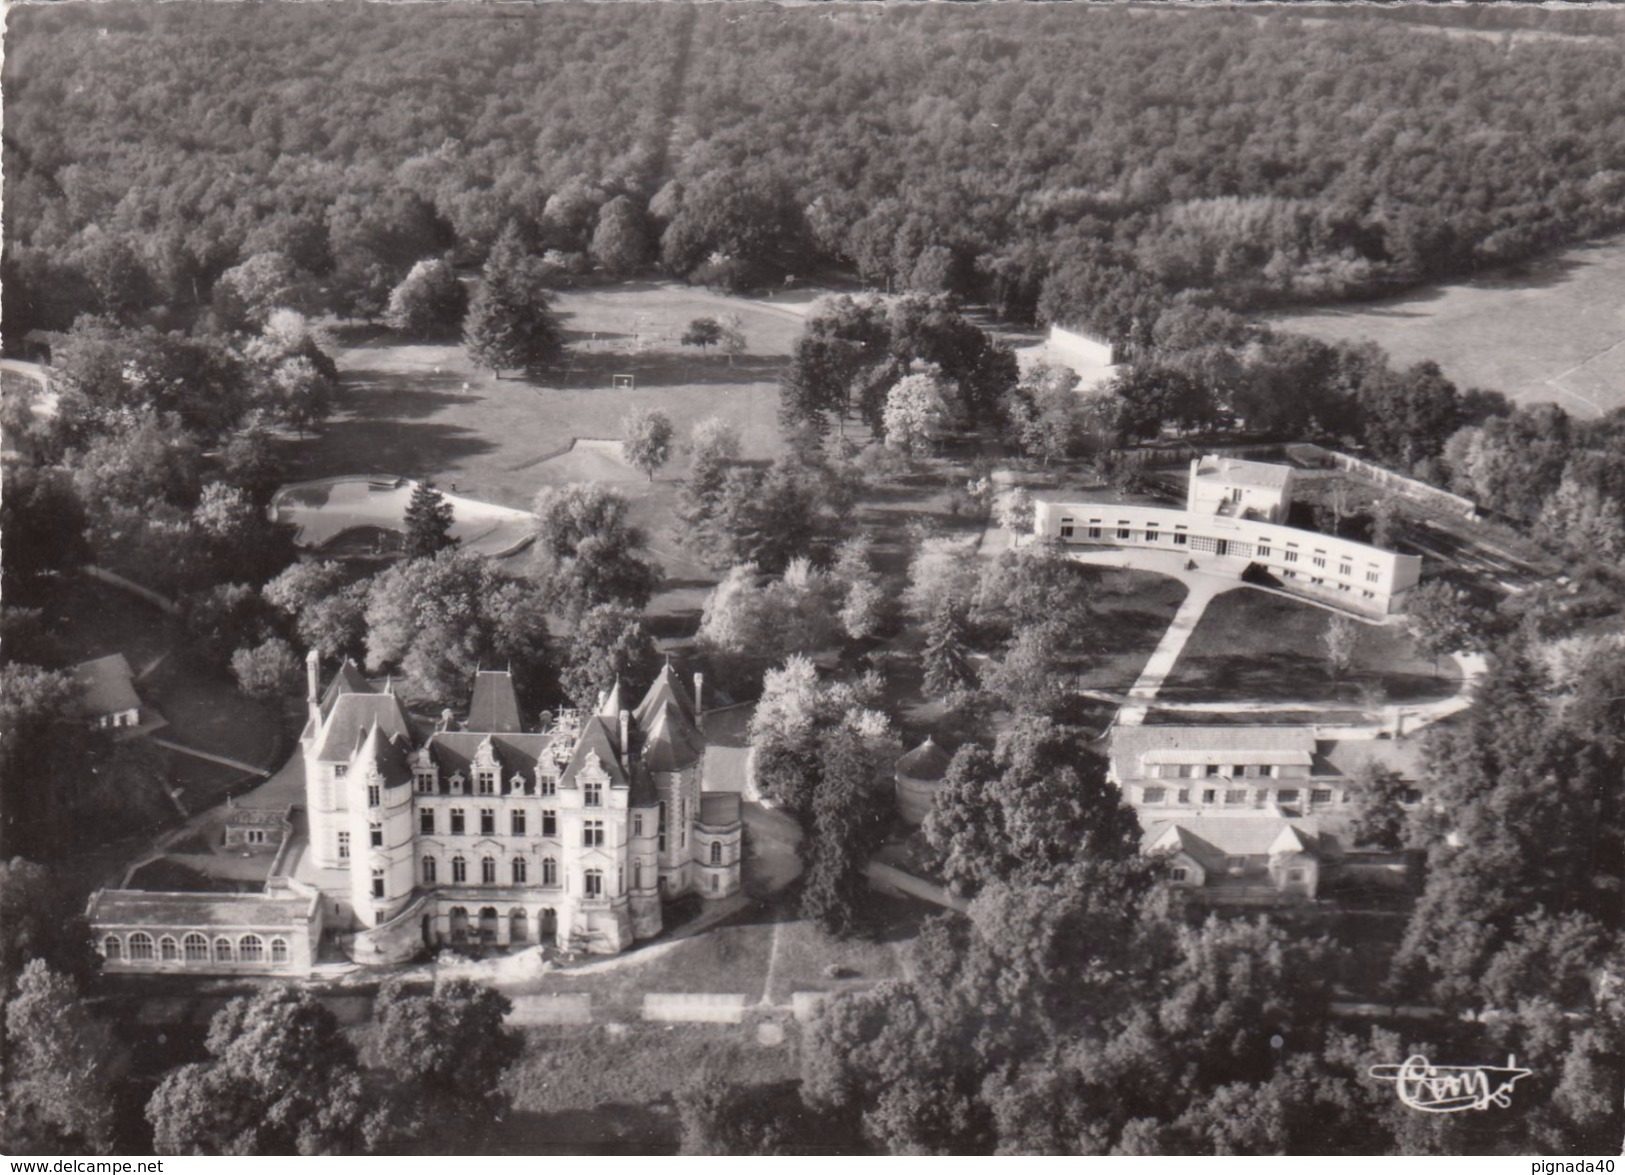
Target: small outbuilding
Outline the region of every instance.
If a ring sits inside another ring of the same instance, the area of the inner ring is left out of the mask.
[[[923,743],[900,758],[895,766],[895,791],[898,810],[905,823],[916,826],[922,823],[945,781],[951,759],[948,753],[929,736]]]

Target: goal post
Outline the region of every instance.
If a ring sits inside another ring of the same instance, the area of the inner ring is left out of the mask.
[[[628,373],[612,374],[612,387],[615,389],[622,389],[635,390],[635,375]]]

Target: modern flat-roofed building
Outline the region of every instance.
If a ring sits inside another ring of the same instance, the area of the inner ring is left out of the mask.
[[[1404,599],[1420,580],[1422,559],[1351,540],[1283,525],[1263,515],[1274,513],[1284,516],[1291,484],[1288,476],[1275,488],[1258,484],[1264,463],[1244,462],[1248,469],[1200,474],[1194,466],[1187,509],[1095,502],[1051,495],[1035,502],[1034,534],[1069,545],[1099,545],[1173,551],[1211,570],[1251,573],[1275,587],[1377,618],[1402,610]]]
[[[1210,455],[1192,461],[1186,508],[1191,513],[1279,522],[1284,520],[1291,501],[1292,468],[1286,465]]]

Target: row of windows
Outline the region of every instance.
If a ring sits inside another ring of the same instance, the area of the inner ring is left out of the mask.
[[[1179,765],[1167,764],[1146,766],[1145,772],[1146,778],[1212,778],[1216,777],[1279,778],[1290,777],[1282,767],[1270,765],[1242,764],[1185,764]]]
[[[137,931],[130,934],[126,940],[115,934],[107,934],[102,941],[102,954],[110,961],[150,962],[154,961],[196,963],[214,962],[219,963],[259,963],[268,961],[275,966],[287,965],[290,958],[288,941],[280,937],[272,937],[268,944],[258,934],[244,934],[234,940],[226,936],[217,936],[212,943],[203,933],[189,932],[181,940],[167,934],[155,940],[150,934]]]
[[[1221,801],[1228,805],[1239,805],[1251,802],[1261,805],[1271,801],[1272,789],[1259,788],[1254,792],[1246,788],[1229,788],[1223,789],[1207,788],[1200,791],[1202,805],[1213,805]],[[1147,786],[1142,789],[1142,804],[1157,805],[1168,803],[1170,789],[1159,786]],[[1273,800],[1280,804],[1299,804],[1302,793],[1299,788],[1273,789]],[[1309,791],[1310,802],[1315,805],[1327,805],[1334,802],[1334,790],[1327,788],[1314,788]],[[1192,803],[1192,788],[1175,789],[1174,803],[1183,805]],[[1344,791],[1342,799],[1343,804],[1351,801],[1351,793]]]
[[[1141,524],[1143,542],[1156,544],[1160,537],[1160,522],[1147,521]],[[1128,520],[1119,520],[1115,530],[1117,541],[1133,541],[1135,524]],[[1103,533],[1103,520],[1091,519],[1086,532],[1089,540],[1101,540]],[[1338,574],[1346,579],[1355,575],[1351,557],[1339,556]],[[1288,542],[1281,556],[1283,563],[1296,563],[1300,559],[1297,544]],[[1256,545],[1256,557],[1266,559],[1273,556],[1273,542],[1262,538]],[[1076,528],[1072,518],[1062,518],[1059,537],[1069,539],[1075,536]],[[1382,579],[1381,569],[1372,563],[1365,572],[1365,582],[1378,585]],[[1173,539],[1174,545],[1186,545],[1189,540],[1185,525],[1175,524]],[[1228,543],[1228,550],[1220,553],[1246,554],[1248,544],[1234,540],[1216,540]],[[1329,562],[1325,551],[1317,549],[1311,558],[1315,568],[1325,569]],[[1199,535],[1194,545],[1204,550],[1213,550],[1215,540]]]
[[[556,858],[546,857],[541,860],[540,884],[544,887],[556,887],[559,883],[559,868]],[[514,857],[509,862],[509,883],[519,885],[528,884],[528,862],[523,857]],[[422,883],[427,886],[438,884],[439,875],[438,859],[433,856],[424,856],[421,862]],[[498,864],[495,857],[486,856],[481,859],[481,884],[493,885],[498,883]],[[466,884],[468,875],[468,861],[459,854],[451,859],[451,883]],[[709,864],[716,867],[723,865],[723,845],[713,841],[709,848]],[[634,888],[642,888],[642,862],[633,862]],[[381,897],[382,871],[374,871],[375,895]],[[589,874],[597,871],[588,869]]]
[[[478,811],[480,836],[497,836],[497,809],[481,807]],[[516,808],[509,813],[509,836],[524,836],[528,834],[529,821],[526,810]],[[556,809],[542,809],[540,815],[539,836],[548,837],[558,836],[558,815]],[[447,810],[449,835],[466,835],[466,814],[464,809],[455,807]],[[436,835],[438,817],[435,808],[419,809],[419,831],[421,835]],[[599,819],[585,822],[583,845],[602,845],[604,822]],[[632,814],[632,836],[639,837],[645,836],[645,815],[641,812]],[[664,837],[665,805],[663,801],[659,808],[658,822],[660,835]],[[679,818],[686,826],[686,797],[679,799]],[[597,840],[588,839],[588,830],[596,830]],[[686,830],[682,833],[681,844],[686,846]],[[597,800],[591,800],[587,806],[601,806]]]
[[[498,795],[498,773],[494,770],[480,769],[475,772],[475,778],[470,794],[485,795]],[[420,771],[415,773],[415,790],[421,794],[437,794],[437,776],[431,771]],[[552,796],[557,793],[557,777],[543,774],[537,779],[537,795]],[[460,772],[448,777],[449,792],[454,795],[463,795],[468,782]],[[526,776],[516,772],[509,781],[510,792],[525,791],[529,782]],[[599,800],[588,800],[588,804],[597,804]],[[598,784],[585,785],[597,789]]]

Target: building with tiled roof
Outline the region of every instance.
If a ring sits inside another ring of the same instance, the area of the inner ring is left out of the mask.
[[[330,904],[328,923],[355,931],[354,952],[359,961],[392,961],[428,944],[478,942],[500,945],[548,940],[609,954],[662,930],[664,900],[690,892],[711,900],[734,894],[740,887],[741,825],[737,802],[704,793],[702,775],[705,747],[700,705],[668,665],[635,708],[626,706],[618,683],[592,712],[562,711],[535,730],[525,728],[510,674],[482,669],[476,676],[468,718],[458,725],[448,713],[434,730],[419,735],[394,691],[367,682],[348,664],[322,693],[312,658],[309,679],[310,717],[303,739],[310,841],[304,850]]]
[[[1209,900],[1316,898],[1319,889],[1321,869],[1321,838],[1312,820],[1292,820],[1279,815],[1226,815],[1149,821],[1141,844],[1147,852],[1165,855],[1172,884],[1199,889]]]
[[[134,685],[134,675],[124,654],[116,653],[75,665],[71,672],[78,690],[77,713],[93,726],[114,731],[120,736],[136,733],[149,733],[168,724],[162,717],[144,703]]]

